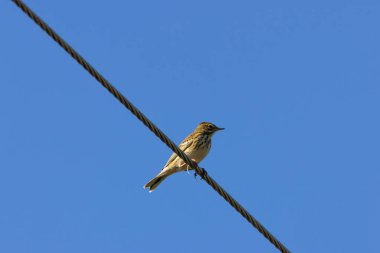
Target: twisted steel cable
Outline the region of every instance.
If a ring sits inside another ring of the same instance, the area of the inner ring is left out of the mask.
[[[284,253],[290,253],[290,251],[279,241],[262,225],[242,206],[230,195],[214,180],[209,176],[205,169],[201,168],[195,163],[181,150],[156,126],[138,109],[128,100],[114,87],[97,71],[77,52],[67,43],[51,28],[28,7],[21,0],[12,0],[15,4],[37,24],[55,41],[68,53],[104,87],[147,127],[163,142],[184,161],[198,174],[221,196],[233,207],[253,226],[279,250]]]

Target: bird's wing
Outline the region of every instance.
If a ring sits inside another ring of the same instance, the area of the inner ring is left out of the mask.
[[[190,137],[190,135],[182,141],[179,145],[179,147],[182,151],[186,153],[186,150],[192,145],[193,139],[188,137]],[[171,163],[178,157],[176,153],[173,153],[168,160],[163,169],[166,167]]]

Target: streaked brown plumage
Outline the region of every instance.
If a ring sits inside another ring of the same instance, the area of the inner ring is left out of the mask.
[[[179,148],[184,151],[187,156],[195,162],[198,163],[204,159],[207,155],[211,147],[211,138],[215,132],[216,132],[225,128],[220,128],[211,123],[207,122],[201,122],[197,127],[197,128],[180,143]],[[177,172],[184,171],[189,169],[188,165],[174,153],[173,153],[160,173],[146,184],[143,188],[149,188],[150,193],[165,179],[169,176]]]

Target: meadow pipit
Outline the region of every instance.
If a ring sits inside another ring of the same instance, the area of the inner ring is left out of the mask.
[[[198,163],[204,159],[208,153],[211,147],[211,138],[215,132],[225,129],[224,128],[220,128],[211,123],[207,122],[201,122],[196,128],[193,132],[189,135],[180,143],[179,148],[191,159],[195,162]],[[170,175],[181,171],[185,171],[189,169],[188,165],[174,153],[173,153],[160,173],[146,184],[143,188],[149,188],[149,192],[151,192]]]

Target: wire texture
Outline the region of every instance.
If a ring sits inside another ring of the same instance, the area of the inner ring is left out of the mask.
[[[39,26],[86,70],[105,88],[134,115],[159,138],[163,142],[184,161],[198,174],[221,196],[233,207],[253,226],[279,250],[284,253],[290,253],[290,251],[279,241],[244,208],[214,180],[209,176],[205,169],[201,168],[195,163],[181,150],[156,126],[138,109],[128,100],[114,87],[97,71],[77,52],[67,43],[50,27],[27,6],[21,0],[11,0]]]

